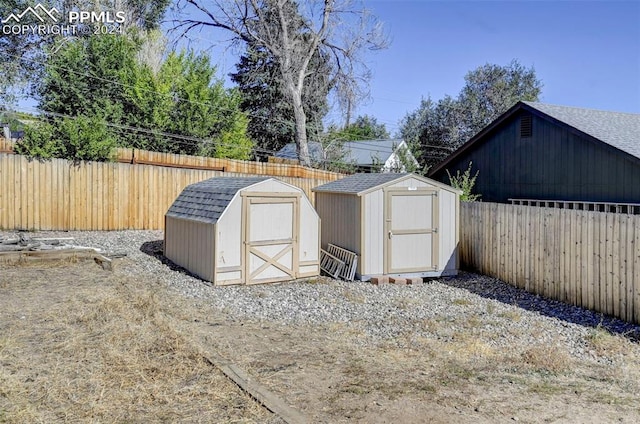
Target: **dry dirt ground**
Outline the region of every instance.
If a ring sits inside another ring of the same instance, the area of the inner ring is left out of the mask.
[[[635,341],[594,328],[589,341],[601,357],[601,363],[577,359],[558,347],[533,347],[524,353],[493,350],[474,330],[477,323],[470,319],[464,332],[452,342],[418,339],[408,332],[402,339],[363,348],[356,341],[363,336],[339,325],[309,326],[283,326],[266,322],[240,322],[154,282],[153,275],[142,275],[134,279],[122,272],[129,258],[118,260],[112,273],[89,261],[0,266],[0,422],[282,422],[237,387],[203,357],[204,350],[216,350],[315,423],[474,423],[483,422],[640,423],[640,348]],[[423,323],[434,328],[448,325],[445,317],[440,321]]]

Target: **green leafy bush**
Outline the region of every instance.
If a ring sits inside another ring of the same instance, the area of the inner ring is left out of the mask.
[[[463,174],[458,169],[455,174],[457,175],[453,176],[447,171],[451,186],[460,190],[463,192],[460,198],[461,201],[466,201],[468,202],[475,201],[481,198],[481,194],[473,194],[472,190],[475,184],[479,171],[477,171],[472,177],[472,162],[470,162],[468,167]]]

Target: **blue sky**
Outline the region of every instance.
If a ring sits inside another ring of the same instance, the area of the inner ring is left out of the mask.
[[[370,84],[371,100],[359,108],[356,113],[373,115],[393,133],[402,117],[418,107],[422,96],[438,100],[446,94],[456,96],[464,84],[464,74],[485,63],[505,65],[515,58],[526,67],[533,66],[544,85],[540,101],[549,103],[607,110],[640,113],[640,0],[621,2],[607,1],[370,1],[366,4],[385,24],[392,41],[388,49],[368,56],[373,78]],[[334,112],[330,118],[341,118]]]
[[[466,73],[486,63],[508,65],[514,58],[527,68],[534,67],[544,86],[540,100],[547,103],[623,112],[640,113],[640,0],[621,1],[494,1],[369,0],[364,3],[384,24],[391,41],[389,49],[366,55],[367,63],[373,75],[370,85],[371,100],[359,106],[354,115],[367,114],[374,116],[394,135],[402,118],[418,107],[422,98],[429,96],[436,101],[447,94],[456,96],[463,86]],[[229,48],[224,55],[220,46],[211,50],[213,63],[217,63],[221,76],[234,71],[239,51]],[[344,118],[336,108],[328,116],[326,122],[343,123]],[[210,44],[215,37],[202,35],[197,43]]]
[[[354,115],[369,114],[385,125],[392,135],[396,135],[400,119],[418,107],[422,98],[429,96],[436,102],[446,94],[456,96],[463,86],[466,73],[486,63],[506,65],[514,58],[526,67],[534,67],[543,84],[541,102],[614,111],[640,113],[640,0],[617,1],[494,1],[368,0],[363,3],[384,23],[391,41],[390,48],[365,56],[373,75],[370,85],[371,98],[359,106]],[[230,85],[228,74],[232,72],[243,48],[228,48],[228,33],[217,36],[196,33],[193,47],[204,49],[214,46],[209,51],[221,77]],[[336,108],[328,116],[326,122],[343,123],[344,118]],[[21,102],[32,107],[33,100]]]

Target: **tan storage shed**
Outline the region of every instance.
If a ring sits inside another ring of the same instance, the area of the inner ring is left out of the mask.
[[[252,178],[217,177],[187,186],[174,202],[165,215],[165,229],[164,252],[167,258],[196,275],[217,285],[240,284],[252,284],[290,280],[319,275],[319,242],[320,220],[310,201],[301,189],[273,178],[262,177]]]
[[[444,184],[413,174],[357,174],[314,188],[316,199],[316,209],[322,221],[321,244],[324,249],[331,243],[352,251],[359,255],[356,273],[357,278],[366,280],[375,275],[434,277],[457,274],[458,262],[460,191]]]

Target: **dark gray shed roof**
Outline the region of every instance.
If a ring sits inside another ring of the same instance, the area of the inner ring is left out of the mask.
[[[555,105],[533,102],[522,102],[525,104],[576,129],[634,156],[640,158],[640,114],[614,112]]]
[[[359,174],[356,174],[313,188],[312,191],[321,192],[337,192],[357,194],[375,187],[380,186],[405,177],[411,174],[405,173],[363,173]]]
[[[171,206],[165,216],[171,217],[195,220],[207,223],[216,223],[219,218],[237,192],[244,188],[248,187],[257,183],[271,179],[268,177],[250,177],[246,178],[234,177],[216,177],[187,186],[180,194]]]

